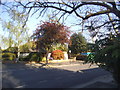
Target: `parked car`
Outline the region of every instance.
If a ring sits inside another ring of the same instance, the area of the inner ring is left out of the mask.
[[[86,52],[88,53],[80,53],[80,54],[76,56],[76,60],[83,60],[90,54],[92,53],[90,52]]]

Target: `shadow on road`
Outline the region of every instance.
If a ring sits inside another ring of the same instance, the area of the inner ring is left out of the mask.
[[[81,70],[84,72],[75,72],[61,69],[53,68],[48,67],[48,68],[41,67],[41,68],[28,67],[23,64],[3,64],[2,73],[2,87],[5,88],[68,88],[76,85],[85,83],[92,80],[97,77],[100,76],[107,74],[109,74],[110,73],[100,68],[95,68],[91,69]]]

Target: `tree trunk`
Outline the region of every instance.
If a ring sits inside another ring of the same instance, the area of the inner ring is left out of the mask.
[[[47,50],[46,57],[46,64],[48,64],[48,58],[47,57],[49,52]]]
[[[46,49],[46,64],[48,64],[48,58],[47,57],[49,53],[50,47],[49,45]]]
[[[19,60],[20,52],[19,44],[18,47],[17,58],[16,62],[20,61]]]

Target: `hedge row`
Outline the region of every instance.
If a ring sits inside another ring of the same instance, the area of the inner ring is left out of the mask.
[[[22,57],[19,58],[20,61],[36,61],[37,62],[42,61],[42,59],[40,55],[40,53],[30,53],[28,56]],[[8,52],[4,53],[2,53],[2,60],[15,60],[16,58],[16,54]]]
[[[42,61],[42,59],[40,55],[42,54],[35,52],[32,53],[32,51],[28,56],[22,57],[20,57],[20,61],[36,61],[37,62]]]
[[[14,60],[16,58],[16,54],[7,52],[8,53],[2,53],[2,60]]]

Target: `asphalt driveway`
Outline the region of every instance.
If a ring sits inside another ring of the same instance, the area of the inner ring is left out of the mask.
[[[82,72],[75,71],[76,68],[75,67],[75,65],[68,66],[68,69],[66,69],[67,67],[65,66],[61,67],[63,68],[47,67],[36,68],[34,67],[28,66],[24,64],[3,64],[2,73],[2,88],[69,88],[75,86],[79,84],[83,84],[93,80],[93,79],[103,75],[111,74],[110,73],[102,69],[97,67],[93,68],[84,68],[83,70],[81,69]],[[73,70],[70,69],[74,68]]]

